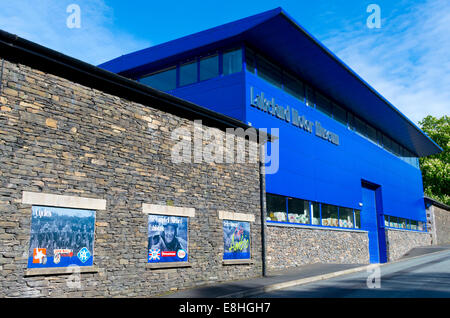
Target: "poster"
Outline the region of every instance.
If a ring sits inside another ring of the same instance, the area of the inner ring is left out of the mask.
[[[30,243],[28,258],[28,268],[66,267],[70,265],[87,266],[93,266],[93,258],[95,218],[95,211],[91,210],[86,210],[63,208],[37,206],[33,206],[32,211]]]
[[[156,215],[148,215],[148,262],[151,263],[176,262],[186,262],[188,259],[188,217]]]
[[[223,223],[224,254],[223,257],[224,260],[229,259],[250,259],[250,223],[238,221],[224,220]]]

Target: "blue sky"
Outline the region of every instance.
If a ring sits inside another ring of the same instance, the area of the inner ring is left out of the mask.
[[[20,0],[12,1],[0,0],[2,7],[0,14],[0,28],[63,53],[96,65],[118,56],[274,8],[281,7],[293,18],[333,52],[373,87],[416,123],[428,114],[436,116],[449,115],[450,103],[450,0],[395,0],[315,0],[255,1],[251,0],[203,1],[194,0],[162,1],[50,0]],[[380,29],[369,29],[365,24],[370,13],[366,13],[367,6],[373,3],[380,6],[382,22]],[[71,4],[78,4],[81,10],[81,29],[69,29],[66,25],[68,14],[65,9]]]

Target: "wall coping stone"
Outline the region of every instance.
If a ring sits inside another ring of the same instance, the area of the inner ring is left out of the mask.
[[[188,267],[192,267],[192,264],[188,262],[169,262],[165,263],[146,263],[146,267],[150,269],[158,269],[175,268]]]
[[[26,270],[25,275],[26,276],[38,276],[57,275],[64,274],[87,273],[95,273],[99,272],[99,271],[98,267],[94,266],[70,266],[66,267],[62,267],[44,268],[31,268]]]
[[[26,204],[48,206],[58,207],[73,208],[85,209],[94,210],[106,210],[106,200],[100,199],[81,197],[43,193],[23,191],[22,196],[22,204]]]
[[[219,219],[223,219],[237,221],[255,222],[255,218],[254,214],[249,214],[241,213],[226,211],[218,210]]]
[[[232,259],[228,260],[223,260],[222,264],[225,265],[245,265],[254,264],[254,261],[251,259]]]
[[[168,215],[173,216],[194,217],[195,215],[195,208],[179,207],[164,205],[149,204],[143,203],[142,208],[142,212],[146,214]]]

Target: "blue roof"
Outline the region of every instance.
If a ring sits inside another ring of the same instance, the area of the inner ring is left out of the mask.
[[[128,54],[99,65],[101,68],[130,77],[134,74],[142,72],[153,67],[158,64],[174,62],[188,56],[221,46],[242,41],[261,51],[284,67],[300,75],[303,79],[322,90],[372,125],[382,131],[419,156],[425,156],[438,153],[443,150],[418,127],[335,55],[303,28],[281,8],[277,8],[262,13],[187,36],[152,47]]]

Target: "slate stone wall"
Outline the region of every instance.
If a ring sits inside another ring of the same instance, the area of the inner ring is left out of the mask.
[[[450,244],[450,211],[433,205],[432,210],[433,208],[435,226],[436,234],[436,244],[441,245],[446,244]]]
[[[415,247],[428,246],[432,244],[432,238],[431,233],[425,232],[418,232],[405,230],[391,229],[385,229],[386,239],[386,247],[387,257],[388,261],[392,261],[400,259],[404,255],[410,250]]]
[[[268,269],[273,271],[297,267],[303,265],[317,263],[364,264],[369,264],[368,236],[367,232],[361,231],[357,231],[331,230],[289,226],[284,226],[268,224],[266,241],[267,245],[267,257]]]
[[[193,122],[157,109],[102,92],[26,66],[5,61],[0,101],[0,297],[93,297],[146,297],[205,284],[260,276],[262,271],[261,257],[259,168],[257,163],[229,164],[201,163],[174,164],[171,160],[171,149],[175,142],[170,135],[175,128],[184,127],[193,134]],[[106,200],[106,210],[96,212],[94,262],[97,272],[80,274],[80,287],[73,288],[78,278],[73,275],[25,276],[30,236],[31,205],[21,204],[22,191],[37,192],[102,199]],[[189,218],[189,268],[153,269],[147,265],[147,216],[142,211],[142,203],[166,205],[169,201],[174,206],[195,208],[195,217]],[[253,264],[227,265],[222,264],[223,244],[222,220],[218,219],[218,210],[254,214],[256,222],[251,223],[251,249]]]

